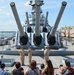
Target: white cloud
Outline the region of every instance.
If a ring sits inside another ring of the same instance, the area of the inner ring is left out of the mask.
[[[9,16],[12,14],[8,13],[5,15]]]
[[[29,2],[28,0],[25,4],[24,2],[24,6],[27,6],[25,7],[29,6]]]
[[[50,9],[57,8],[60,6],[61,6],[61,2],[60,1],[56,1],[52,0],[48,2],[45,2],[44,6],[43,4],[43,9],[49,9],[52,8]]]
[[[4,2],[4,0],[0,0],[0,2]]]
[[[0,9],[6,8],[4,6],[0,6]]]
[[[7,7],[3,6],[0,6],[0,11],[5,9]]]
[[[0,31],[17,31],[17,29],[18,29],[15,21],[5,21],[7,22],[0,21]]]
[[[63,0],[50,0],[49,2],[46,0],[45,2],[44,0],[44,5],[42,6],[44,10],[45,9],[53,9],[60,8],[63,1]],[[68,1],[65,0],[67,2],[67,7],[73,7],[74,5],[74,0],[70,1],[71,0],[66,0]]]
[[[0,7],[0,12],[2,10]]]

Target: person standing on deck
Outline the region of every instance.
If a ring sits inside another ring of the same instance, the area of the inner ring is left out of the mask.
[[[30,46],[28,49],[28,54],[29,64],[29,66],[32,59],[32,50]]]
[[[24,66],[25,54],[25,52],[23,47],[22,45],[19,51],[20,55],[20,61],[22,66]]]
[[[46,61],[49,60],[49,50],[48,46],[45,46],[44,53],[44,64],[46,65],[47,64]]]

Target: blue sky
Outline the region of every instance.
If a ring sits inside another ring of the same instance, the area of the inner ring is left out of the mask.
[[[11,2],[15,2],[18,14],[22,25],[23,26],[25,22],[26,17],[25,16],[25,12],[29,12],[30,15],[31,9],[31,8],[28,4],[30,0],[0,0],[0,31],[17,31],[18,30],[17,27],[13,14],[11,9],[10,4]],[[61,4],[63,0],[44,0],[44,5],[42,6],[43,14],[46,15],[47,10],[49,12],[48,19],[50,25],[53,26],[54,26],[54,24],[56,20],[58,14],[61,6]],[[74,20],[73,22],[74,18],[74,0],[65,0],[67,3],[67,5],[61,19],[59,24],[58,29],[61,27],[66,26],[74,26]]]

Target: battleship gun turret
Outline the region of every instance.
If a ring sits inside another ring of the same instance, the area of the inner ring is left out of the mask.
[[[63,0],[60,11],[57,18],[53,28],[52,29],[50,33],[48,33],[48,44],[50,45],[54,45],[56,43],[55,34],[58,26],[61,18],[65,8],[65,6],[68,4],[64,1]]]
[[[35,30],[35,34],[33,36],[33,41],[36,46],[40,45],[42,41],[42,35],[40,33],[40,10],[41,2],[40,2],[37,0],[35,0],[35,5],[34,5],[36,8],[36,23]]]
[[[20,34],[18,33],[17,32],[18,36],[15,36],[19,38],[20,36],[20,38],[17,42],[21,41],[20,42],[19,44],[17,43],[15,44],[20,45],[18,44],[22,45],[21,44],[25,46],[25,48],[28,48],[29,46],[33,46],[32,47],[41,49],[44,48],[45,45],[47,45],[51,48],[58,48],[62,46],[61,39],[61,37],[59,31],[57,31],[57,28],[59,24],[61,18],[64,11],[65,7],[67,4],[64,0],[64,2],[62,2],[62,5],[59,13],[54,25],[54,27],[51,27],[48,23],[48,12],[46,12],[46,16],[43,15],[45,14],[42,14],[41,6],[44,5],[43,0],[30,0],[30,4],[28,4],[32,6],[32,10],[30,15],[29,16],[27,11],[26,13],[26,17],[25,24],[24,26],[21,25],[18,15],[15,5],[14,1],[13,3],[12,1],[10,5],[11,7],[15,18]]]
[[[11,6],[15,19],[20,33],[20,44],[22,45],[26,45],[28,42],[28,36],[26,32],[24,32],[22,26],[17,12],[16,7],[14,2],[11,2],[10,6]]]

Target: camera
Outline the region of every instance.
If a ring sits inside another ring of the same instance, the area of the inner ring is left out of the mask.
[[[62,67],[64,65],[59,65]]]

